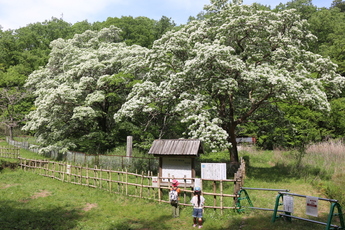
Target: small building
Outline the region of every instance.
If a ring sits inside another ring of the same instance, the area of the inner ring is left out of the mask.
[[[149,154],[153,154],[155,157],[159,157],[159,175],[163,178],[160,183],[168,182],[168,178],[176,178],[181,183],[185,182],[182,178],[195,178],[195,158],[200,156],[200,154],[204,153],[201,141],[197,139],[159,139],[154,141],[149,151]],[[188,185],[192,181],[187,181]]]

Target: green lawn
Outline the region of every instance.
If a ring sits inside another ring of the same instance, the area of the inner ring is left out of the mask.
[[[154,201],[130,197],[84,186],[71,184],[50,178],[41,176],[28,171],[4,169],[0,174],[0,229],[35,229],[39,230],[54,229],[88,229],[117,230],[192,229],[191,207],[181,207],[180,218],[172,218],[170,205],[166,203],[159,203]],[[315,185],[315,175],[301,171],[292,170],[288,163],[289,157],[284,152],[278,156],[276,152],[270,151],[244,152],[240,153],[247,161],[247,174],[244,187],[288,189],[293,193],[311,196],[326,197]],[[325,229],[325,226],[298,220],[293,220],[291,224],[280,219],[272,223],[272,212],[246,209],[244,213],[239,214],[233,210],[224,210],[222,215],[219,210],[206,209],[204,213],[204,229],[214,229],[269,230],[273,229],[286,230],[312,230]],[[277,192],[248,190],[248,194],[255,207],[268,208],[274,208]],[[295,198],[294,203],[295,215],[306,218],[312,218],[305,215],[305,199]],[[319,201],[319,217],[314,219],[326,223],[329,210],[329,203]],[[227,156],[220,153],[215,156],[220,159]],[[213,200],[207,199],[206,203],[212,205]],[[241,201],[243,206],[248,206],[245,200]],[[334,224],[339,224],[335,218]],[[24,152],[23,154],[33,154]]]

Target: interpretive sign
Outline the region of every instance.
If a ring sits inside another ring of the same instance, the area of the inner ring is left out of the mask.
[[[163,159],[162,157],[162,177],[167,177],[182,178],[186,177],[187,178],[192,178],[192,169],[191,158],[168,158],[164,157]],[[183,181],[185,180],[178,179],[177,180],[181,183],[185,182]],[[187,180],[186,183],[191,183],[191,180]],[[167,178],[162,180],[163,181],[168,182]]]
[[[222,180],[226,180],[226,163],[201,163],[201,178],[204,179],[209,179]]]

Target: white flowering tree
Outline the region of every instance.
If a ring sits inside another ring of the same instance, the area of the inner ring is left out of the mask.
[[[169,121],[178,119],[187,126],[185,137],[200,139],[214,149],[221,148],[228,148],[230,155],[230,164],[235,165],[239,162],[236,141],[236,128],[249,119],[252,114],[265,104],[278,101],[299,103],[318,109],[329,110],[329,104],[327,98],[328,93],[339,93],[344,84],[344,78],[335,73],[336,66],[328,59],[307,51],[308,43],[316,39],[307,29],[307,23],[291,10],[279,12],[263,11],[254,5],[250,6],[229,3],[225,0],[212,0],[210,5],[204,7],[211,16],[202,21],[193,21],[179,31],[166,33],[161,39],[156,41],[147,59],[149,70],[145,74],[145,81],[135,85],[126,102],[114,116],[118,121],[125,117],[135,120],[137,115],[150,117],[149,122],[160,117],[166,126]],[[164,137],[163,133],[158,138]]]
[[[116,136],[115,123],[112,116],[120,107],[127,95],[134,79],[131,75],[123,74],[124,69],[139,60],[146,53],[146,49],[139,46],[127,46],[119,41],[119,29],[113,26],[98,31],[87,31],[68,40],[58,39],[51,43],[52,49],[48,64],[43,68],[32,73],[26,83],[26,87],[34,88],[34,93],[36,97],[34,110],[28,116],[28,121],[23,129],[27,131],[32,131],[37,135],[38,139],[48,150],[56,148],[70,149],[76,149],[89,152],[102,152],[114,144]]]

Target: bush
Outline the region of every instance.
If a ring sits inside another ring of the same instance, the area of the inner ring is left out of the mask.
[[[12,169],[12,170],[17,168],[20,165],[18,164],[20,163],[6,160],[0,160],[0,173],[3,169],[7,168]]]

